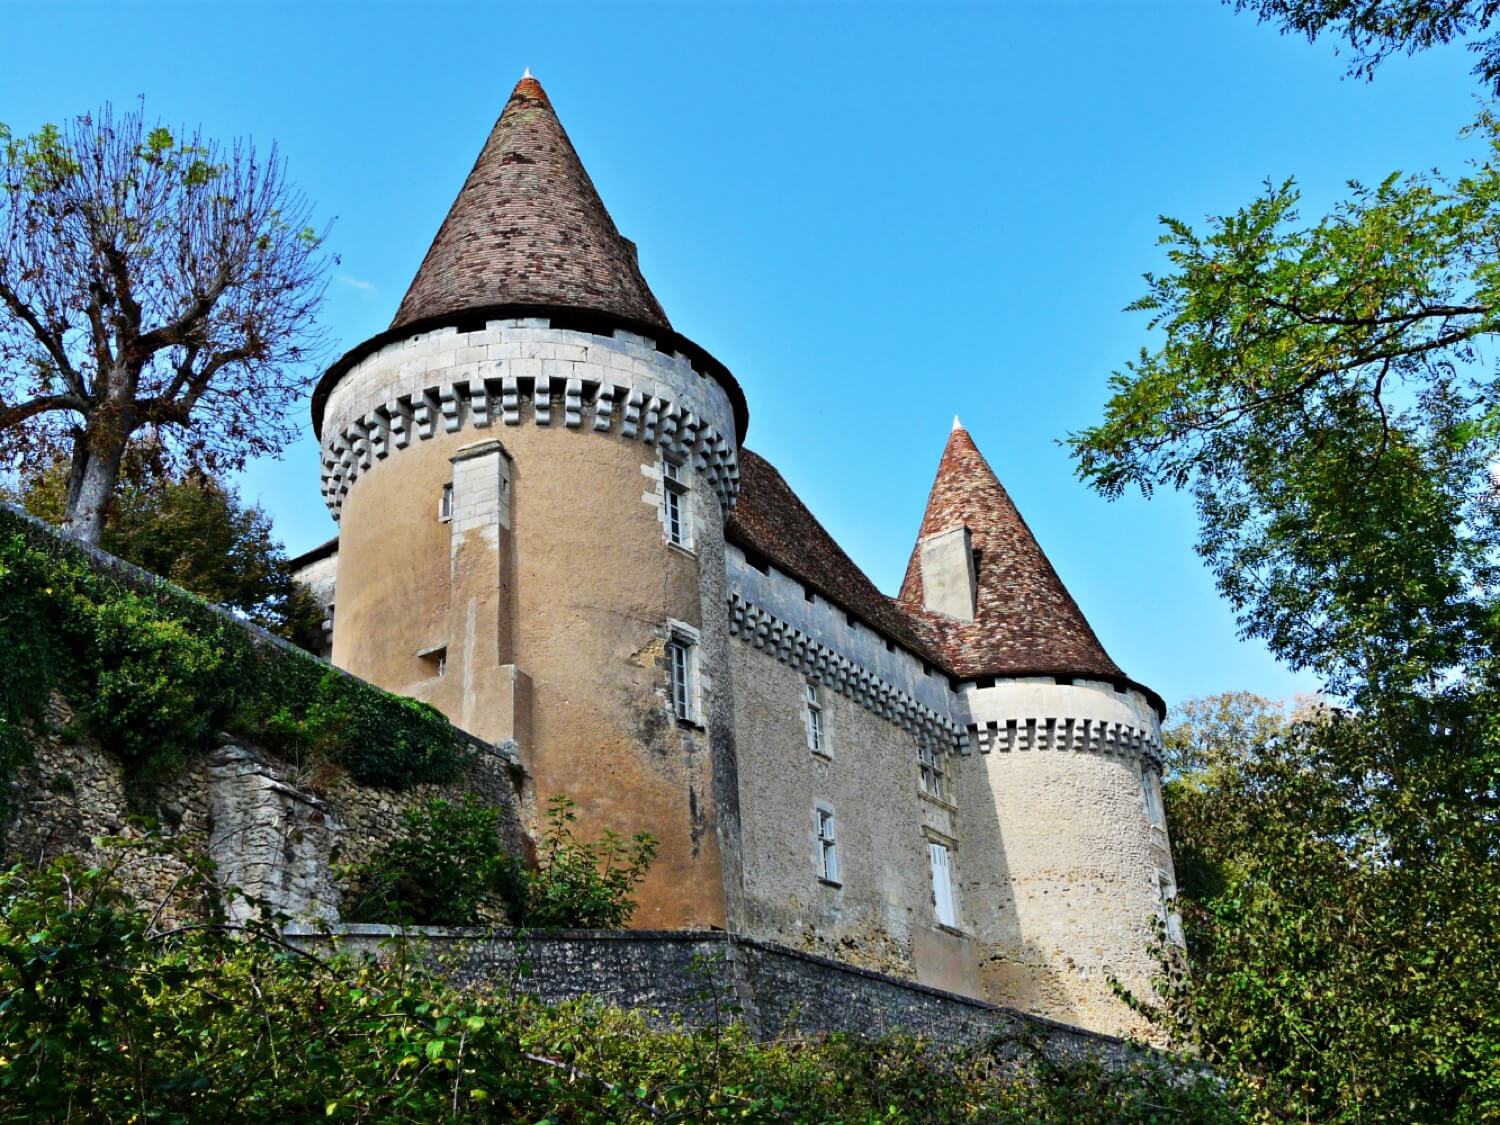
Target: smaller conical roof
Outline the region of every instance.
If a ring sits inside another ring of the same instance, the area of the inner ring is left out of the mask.
[[[956,418],[929,496],[917,544],[911,556],[897,601],[919,624],[955,675],[966,678],[985,675],[1069,675],[1121,680],[1124,674],[1108,656],[1008,494],[966,430]],[[919,540],[963,526],[969,529],[976,567],[977,593],[975,619],[966,621],[925,610]]]
[[[671,329],[667,317],[639,271],[635,245],[619,233],[539,82],[527,73],[516,86],[434,240],[393,320],[392,328],[466,312],[505,307],[563,308],[614,315],[652,328]]]

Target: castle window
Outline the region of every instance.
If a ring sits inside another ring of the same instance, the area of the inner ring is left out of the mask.
[[[683,466],[664,458],[662,463],[664,519],[667,541],[671,544],[684,547],[690,546],[687,499],[688,487],[683,475]]]
[[[818,685],[809,680],[805,685],[806,730],[808,747],[813,753],[829,757],[825,728],[823,708]]]
[[[929,840],[928,846],[936,919],[940,925],[956,929],[958,925],[956,901],[953,889],[950,848],[945,844]]]
[[[1148,821],[1152,826],[1164,828],[1166,822],[1161,793],[1154,771],[1147,766],[1141,765],[1140,776]]]
[[[447,658],[447,652],[446,645],[439,645],[421,650],[417,654],[418,658],[427,666],[429,674],[441,677],[446,674]]]
[[[841,870],[836,841],[836,824],[834,811],[831,805],[819,802],[813,809],[816,840],[816,852],[819,878],[825,882],[836,885],[841,884]]]
[[[676,621],[670,621],[665,652],[669,683],[669,695],[672,712],[680,723],[699,725],[701,712],[698,667],[698,633],[693,627]]]
[[[447,522],[452,519],[454,494],[451,482],[443,485],[438,506],[438,517],[441,522]]]
[[[922,793],[938,800],[945,800],[944,771],[941,757],[930,740],[925,737],[918,742],[919,775],[919,788]]]

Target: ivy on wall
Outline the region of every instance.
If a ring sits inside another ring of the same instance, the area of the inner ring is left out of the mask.
[[[85,730],[147,778],[169,775],[206,748],[224,730],[297,762],[315,758],[341,765],[360,783],[391,788],[456,779],[466,754],[448,720],[427,704],[393,695],[352,677],[160,579],[84,547],[14,509],[0,506],[0,768],[6,778],[27,757],[29,740],[54,692],[70,701]]]

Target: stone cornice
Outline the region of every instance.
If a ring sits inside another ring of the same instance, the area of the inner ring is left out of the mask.
[[[866,668],[765,609],[748,601],[738,591],[728,594],[730,632],[787,665],[824,684],[876,714],[900,726],[916,736],[929,738],[939,745],[957,751],[968,739],[963,727]]]

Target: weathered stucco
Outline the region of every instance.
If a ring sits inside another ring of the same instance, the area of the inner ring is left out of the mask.
[[[483,424],[466,405],[451,431],[443,428],[361,473],[342,499],[334,662],[387,687],[429,701],[464,728],[486,738],[515,738],[540,812],[554,794],[565,794],[580,806],[582,833],[649,831],[659,842],[658,857],[640,894],[634,923],[643,926],[724,926],[727,912],[719,811],[736,796],[733,786],[716,780],[715,761],[732,777],[734,736],[728,671],[721,501],[694,459],[685,465],[691,550],[667,544],[662,523],[660,446],[614,429],[568,427],[564,402],[526,400],[518,406],[520,425]],[[698,715],[681,723],[670,710],[666,653],[670,621],[697,632]],[[468,507],[476,444],[500,441],[505,451],[484,479],[503,481],[490,515]],[[695,395],[723,392],[676,359],[659,357],[662,382],[691,376]],[[344,396],[375,393],[358,378],[341,383],[330,401],[330,416],[346,410]],[[439,519],[439,497],[452,483],[453,520]]]

